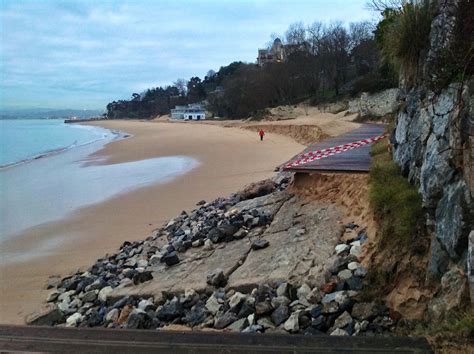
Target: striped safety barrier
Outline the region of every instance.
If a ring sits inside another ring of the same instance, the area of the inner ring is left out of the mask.
[[[298,155],[296,160],[290,162],[283,167],[285,168],[290,168],[299,166],[321,159],[331,156],[363,146],[383,139],[386,135],[381,135],[345,144],[318,150],[308,152]]]

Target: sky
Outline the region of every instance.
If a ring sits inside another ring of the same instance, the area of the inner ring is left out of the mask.
[[[373,19],[375,15],[365,8],[366,0],[239,0],[176,0],[172,1],[160,0],[111,1],[101,0],[62,1],[57,0],[0,0],[0,109],[45,107],[52,108],[104,109],[107,103],[119,99],[129,99],[133,92],[142,92],[147,88],[169,85],[179,78],[188,79],[193,76],[204,77],[210,69],[216,70],[234,61],[255,62],[258,48],[266,45],[272,33],[283,34],[291,23],[301,21],[308,25],[315,21],[327,22],[340,21],[346,23]]]

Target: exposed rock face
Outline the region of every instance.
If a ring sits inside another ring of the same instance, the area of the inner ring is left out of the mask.
[[[358,113],[360,117],[382,117],[396,112],[399,102],[398,103],[399,88],[394,88],[392,89],[388,89],[374,94],[362,93],[361,97],[353,100],[349,100],[348,111],[351,113]]]
[[[422,197],[423,205],[427,213],[427,226],[432,236],[430,258],[428,268],[428,280],[445,278],[459,264],[466,273],[468,263],[472,261],[472,252],[468,254],[468,236],[472,229],[474,217],[472,199],[474,191],[474,184],[471,177],[473,173],[474,142],[472,138],[474,130],[474,120],[471,113],[473,103],[470,96],[468,85],[453,83],[438,92],[430,91],[429,81],[436,78],[438,57],[453,44],[457,0],[440,1],[437,14],[432,23],[430,38],[431,47],[424,58],[420,61],[422,77],[416,86],[400,91],[401,108],[398,112],[395,134],[394,158],[410,181],[417,186]]]

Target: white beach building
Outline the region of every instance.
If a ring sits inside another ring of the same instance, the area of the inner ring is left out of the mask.
[[[201,104],[191,104],[184,106],[177,106],[173,109],[171,109],[171,118],[179,120],[179,119],[184,120],[203,120],[206,118],[205,111]]]

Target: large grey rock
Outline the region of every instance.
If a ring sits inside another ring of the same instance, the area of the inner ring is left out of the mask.
[[[339,328],[344,328],[349,325],[353,322],[353,320],[349,313],[346,311],[345,311],[335,320],[334,327]]]
[[[281,305],[276,309],[272,312],[271,317],[276,326],[278,326],[289,318],[290,315],[289,310],[287,306]]]
[[[111,286],[108,286],[101,289],[98,294],[98,298],[100,301],[105,303],[106,302],[108,297],[112,292],[113,290]]]
[[[284,325],[284,329],[289,332],[294,333],[298,331],[300,327],[299,326],[299,321],[300,311],[296,311],[291,314],[289,318],[285,321]]]
[[[218,329],[222,329],[228,326],[232,323],[238,320],[238,317],[233,312],[227,311],[227,312],[217,318],[215,324],[214,323],[214,328]]]
[[[471,304],[473,304],[474,302],[474,230],[470,232],[469,237],[468,253],[467,260],[468,278],[470,293]]]
[[[64,315],[55,304],[49,303],[42,306],[38,311],[27,316],[25,320],[28,325],[40,325],[38,326],[44,325],[51,326],[62,323],[66,320]]]
[[[238,320],[229,325],[230,326],[226,327],[232,331],[236,331],[239,332],[241,331],[248,326],[248,322],[247,318],[242,318]]]
[[[66,319],[66,326],[70,327],[74,327],[78,325],[82,320],[83,319],[83,315],[77,312],[73,314]]]
[[[351,113],[358,113],[362,117],[370,116],[371,117],[383,117],[388,114],[395,113],[398,106],[398,102],[397,100],[399,93],[399,89],[393,88],[394,89],[389,89],[372,94],[366,93],[362,93],[360,98],[348,101],[348,111]]]
[[[219,268],[217,268],[207,274],[207,284],[218,287],[223,286],[227,283],[227,278],[224,273],[223,269]]]
[[[106,322],[115,322],[118,320],[119,316],[120,313],[118,309],[114,308],[108,312],[105,317]]]
[[[462,269],[454,268],[447,272],[441,279],[442,298],[444,307],[444,311],[448,312],[454,309],[458,309],[462,308],[466,305],[469,295],[467,280],[466,275]]]
[[[439,200],[435,215],[436,219],[436,235],[438,239],[451,258],[455,259],[461,255],[465,251],[467,243],[467,237],[470,231],[470,225],[466,225],[465,216],[465,211],[467,207],[468,192],[464,181],[460,181],[455,184],[450,184],[444,191],[443,197]]]
[[[223,305],[222,304],[213,294],[212,296],[210,296],[206,302],[206,309],[214,315],[221,309]]]
[[[267,195],[274,191],[277,185],[274,181],[269,179],[254,183],[247,186],[241,191],[237,194],[240,199],[243,200],[251,199]]]
[[[427,269],[428,273],[427,275],[429,280],[439,281],[442,275],[447,271],[450,259],[449,255],[442,246],[434,233],[431,237],[430,254],[429,261]]]

